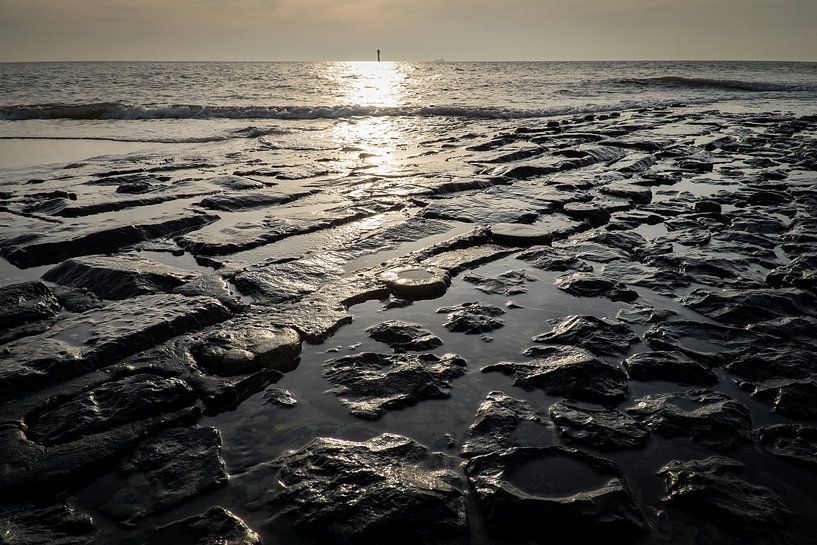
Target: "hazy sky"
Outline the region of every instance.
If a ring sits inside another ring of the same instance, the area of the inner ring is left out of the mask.
[[[500,59],[537,60],[608,59],[742,59],[817,60],[817,0],[0,0],[0,61],[33,60],[371,60],[377,47],[383,50],[385,59],[429,60],[438,58],[479,60]]]

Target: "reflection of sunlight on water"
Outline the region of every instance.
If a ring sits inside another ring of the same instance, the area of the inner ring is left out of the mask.
[[[356,163],[356,168],[370,167],[379,174],[386,175],[396,173],[399,169],[397,157],[398,146],[405,138],[393,117],[368,117],[345,123],[336,124],[332,129],[334,138],[338,144],[344,147],[358,149],[359,159]]]

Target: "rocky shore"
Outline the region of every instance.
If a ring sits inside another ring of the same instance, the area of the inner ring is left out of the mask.
[[[0,542],[12,544],[351,543],[810,543],[817,531],[817,116],[658,108],[546,120],[534,119],[487,123],[403,149],[401,164],[385,168],[359,149],[314,149],[290,157],[272,152],[267,137],[216,165],[145,158],[73,166],[48,178],[24,179],[0,187],[0,254],[11,279],[0,290]]]

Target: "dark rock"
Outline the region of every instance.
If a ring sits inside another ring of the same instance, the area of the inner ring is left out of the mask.
[[[218,216],[202,214],[179,216],[163,216],[144,223],[97,222],[92,225],[79,225],[72,229],[61,229],[45,235],[33,234],[0,244],[0,254],[13,264],[23,268],[59,262],[68,258],[115,251],[126,246],[198,228],[218,220]]]
[[[316,438],[299,450],[287,453],[273,463],[278,469],[270,486],[255,503],[265,502],[273,510],[289,518],[296,528],[321,544],[348,543],[378,545],[386,542],[405,543],[436,543],[467,535],[464,498],[459,486],[460,477],[451,470],[439,467],[447,461],[438,454],[431,458],[426,448],[410,439],[398,435],[384,434],[362,442],[355,442],[323,437]]]
[[[69,312],[80,313],[104,307],[107,304],[91,292],[85,289],[79,288],[78,289],[55,286],[51,289],[58,299],[62,307]]]
[[[114,519],[130,521],[163,512],[212,488],[226,484],[227,476],[220,454],[221,438],[217,429],[210,427],[200,428],[178,428],[165,431],[141,444],[120,466],[120,471],[126,482],[122,487],[114,491],[112,496],[99,506],[99,510]]]
[[[411,323],[394,320],[390,320],[374,326],[370,327],[366,330],[371,337],[377,341],[385,343],[396,349],[403,350],[414,350],[419,351],[432,349],[442,345],[442,340],[430,331],[422,327],[421,324]]]
[[[549,411],[560,437],[564,442],[586,446],[603,451],[610,451],[643,447],[649,439],[649,432],[647,428],[637,421],[625,414],[615,409],[602,409],[586,407],[564,402],[559,402],[551,406]]]
[[[144,540],[144,545],[174,545],[191,544],[214,545],[261,545],[261,538],[239,518],[231,512],[219,506],[211,508],[203,513],[162,526],[151,532]]]
[[[772,405],[772,410],[790,418],[802,420],[817,421],[817,407],[814,403],[817,393],[817,379],[772,381],[760,384],[753,392],[753,396]]]
[[[701,199],[696,201],[694,205],[694,211],[699,213],[703,213],[720,214],[722,210],[721,204],[715,201],[706,199]]]
[[[797,316],[793,317],[783,317],[748,325],[746,329],[750,331],[779,339],[783,343],[797,343],[817,349],[817,337],[814,333],[817,329],[817,318],[806,316]]]
[[[207,179],[208,183],[220,186],[230,190],[238,191],[247,190],[262,189],[266,186],[264,183],[241,176],[225,175],[227,176],[219,176]]]
[[[754,435],[757,441],[763,444],[770,453],[800,465],[812,471],[817,472],[817,428],[805,426],[788,424],[778,424],[766,426],[756,429]]]
[[[777,268],[769,272],[766,278],[766,283],[773,287],[795,287],[814,291],[817,290],[817,254],[813,253],[798,255],[789,264]]]
[[[476,273],[469,273],[463,276],[463,280],[470,283],[475,284],[476,288],[484,293],[510,296],[527,292],[526,283],[538,280],[523,271],[511,270],[500,274],[495,277],[488,277],[480,275]]]
[[[709,367],[694,360],[681,352],[673,351],[654,351],[637,353],[624,360],[623,365],[627,370],[629,377],[634,380],[643,381],[650,381],[657,380],[673,382],[686,385],[711,385],[717,382],[717,377]]]
[[[678,314],[673,311],[666,309],[659,309],[645,305],[632,305],[631,307],[619,310],[616,317],[620,321],[628,323],[643,324],[641,325],[661,323]]]
[[[652,192],[650,188],[638,185],[622,183],[612,183],[600,188],[599,191],[612,196],[628,199],[637,204],[649,204],[652,200]]]
[[[442,307],[437,309],[437,313],[449,313],[445,327],[452,332],[461,332],[469,334],[476,334],[490,331],[500,328],[504,326],[504,321],[498,317],[506,313],[499,307],[493,305],[482,303],[474,302],[448,307]]]
[[[657,162],[654,156],[647,154],[632,154],[615,164],[617,170],[625,174],[637,174],[642,173],[652,167]]]
[[[569,255],[565,251],[545,246],[536,246],[517,254],[515,258],[528,262],[531,266],[548,271],[566,271],[589,272],[593,270],[593,267]]]
[[[235,193],[229,193],[210,196],[204,198],[198,205],[208,210],[226,211],[241,211],[287,203],[310,194],[310,192],[291,193],[277,192],[264,192],[266,193],[242,191]]]
[[[712,457],[705,459],[684,462],[676,460],[662,467],[658,473],[665,478],[666,494],[664,501],[697,517],[710,520],[739,533],[749,533],[766,532],[779,525],[788,513],[787,509],[778,497],[769,489],[748,483],[738,475],[744,466],[737,461],[721,457]]]
[[[275,404],[286,407],[293,407],[297,404],[297,400],[289,390],[276,386],[271,386],[264,392],[264,402],[268,404]]]
[[[99,310],[93,310],[64,319],[42,334],[16,340],[4,346],[4,364],[0,370],[0,397],[7,399],[47,384],[85,373],[151,347],[175,336],[200,329],[229,318],[229,311],[214,299],[176,295],[150,295],[112,303]]]
[[[42,278],[60,285],[86,289],[103,299],[119,300],[141,295],[170,291],[174,288],[195,277],[195,273],[175,268],[131,254],[110,256],[94,256],[69,259],[46,272]]]
[[[656,350],[675,351],[680,351],[696,360],[714,365],[723,365],[739,354],[751,349],[767,346],[773,339],[764,335],[738,328],[711,323],[678,320],[663,322],[651,328],[645,333],[644,337],[650,347]]]
[[[482,372],[496,371],[512,376],[512,383],[527,390],[542,389],[546,394],[600,403],[617,403],[627,396],[626,376],[621,369],[604,363],[585,350],[569,346],[558,346],[534,347],[527,350],[524,354],[536,359],[519,362],[501,362],[483,367]]]
[[[275,304],[299,298],[316,291],[330,281],[341,277],[344,271],[340,264],[340,260],[328,255],[318,257],[303,259],[285,263],[260,265],[239,273],[233,279],[233,283],[241,292],[267,304]]]
[[[576,272],[559,276],[554,281],[556,287],[573,295],[584,297],[605,297],[615,301],[631,302],[638,298],[638,293],[628,289],[625,285],[620,282],[608,280],[587,272]]]
[[[540,448],[514,448],[471,458],[465,465],[464,469],[478,506],[485,519],[485,528],[488,534],[498,539],[542,543],[591,543],[599,541],[621,544],[633,541],[647,530],[643,515],[633,499],[624,475],[612,462],[580,451],[558,447]]]
[[[337,386],[330,391],[341,397],[341,402],[350,409],[350,414],[367,419],[377,419],[387,410],[397,409],[413,405],[425,399],[441,399],[449,397],[452,380],[465,374],[466,361],[452,353],[439,356],[431,354],[400,354],[384,355],[366,352],[328,361],[324,366],[324,377]]]
[[[688,437],[695,441],[715,450],[727,450],[735,448],[742,442],[751,440],[751,416],[746,406],[723,393],[707,390],[692,390],[681,393],[657,394],[649,395],[637,400],[636,406],[627,411],[640,418],[654,432],[667,438]]]
[[[458,274],[464,271],[501,258],[512,253],[515,249],[494,245],[483,245],[474,247],[460,249],[442,252],[427,258],[422,261],[423,267],[430,267],[442,269],[453,275]]]
[[[435,298],[444,294],[450,284],[450,276],[445,270],[434,267],[403,266],[385,271],[378,276],[379,280],[384,283],[395,296],[411,300]]]
[[[628,284],[645,287],[663,295],[675,297],[674,290],[689,286],[691,281],[685,274],[672,270],[644,266],[636,263],[615,262],[605,264],[600,273],[606,277],[615,278],[621,282]]]
[[[492,239],[498,243],[519,246],[528,246],[536,244],[547,244],[554,240],[564,238],[583,229],[587,225],[573,220],[561,214],[548,214],[532,224],[506,223],[496,223],[490,226]]]
[[[495,391],[489,393],[478,409],[475,420],[469,429],[468,438],[462,448],[461,455],[465,457],[472,457],[521,445],[515,432],[526,424],[536,426],[538,434],[542,434],[547,424],[530,406],[527,402],[513,398],[501,392]]]
[[[159,415],[192,405],[195,399],[195,394],[190,386],[177,378],[164,378],[148,374],[139,374],[102,384],[73,398],[64,401],[27,421],[27,434],[30,439],[47,446],[69,442],[83,436],[103,432],[127,423]]]
[[[714,167],[714,163],[704,160],[689,158],[680,160],[676,165],[682,170],[690,171],[700,173],[712,172]]]
[[[89,515],[77,512],[66,504],[57,504],[46,506],[23,504],[0,506],[0,539],[4,545],[78,545],[94,543],[95,531],[93,521]]]
[[[531,199],[522,200],[513,195],[497,191],[488,190],[477,194],[434,201],[421,212],[421,216],[427,218],[452,220],[486,224],[501,223],[529,223],[535,220],[541,213],[549,211],[552,207],[550,202]]]
[[[214,298],[218,300],[233,311],[237,311],[241,309],[241,304],[232,294],[226,283],[222,277],[216,274],[202,274],[172,289],[171,292],[188,296],[205,296]]]
[[[745,326],[752,323],[784,317],[806,315],[817,316],[817,297],[801,290],[792,288],[783,289],[723,290],[716,293],[698,289],[682,300],[683,304],[716,320],[739,326]]]
[[[817,356],[813,350],[806,350],[789,347],[772,346],[748,351],[737,356],[724,367],[728,372],[746,381],[754,383],[765,382],[780,379],[805,379],[811,376],[817,376]]]
[[[48,286],[41,282],[34,281],[7,286],[0,289],[0,330],[8,330],[32,322],[53,318],[60,310],[60,304],[56,296]]]
[[[624,323],[588,316],[573,315],[564,318],[549,332],[534,336],[533,340],[540,343],[560,345],[571,345],[583,348],[600,355],[613,355],[626,353],[631,345],[639,341],[639,337]]]
[[[301,339],[299,334],[291,328],[265,327],[227,323],[225,327],[208,334],[191,346],[190,350],[198,364],[214,373],[224,376],[247,374],[266,368],[286,372],[296,368],[300,359],[301,347]]]

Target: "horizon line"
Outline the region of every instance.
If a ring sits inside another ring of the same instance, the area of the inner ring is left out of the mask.
[[[398,59],[377,61],[373,59],[323,59],[319,60],[311,59],[282,59],[270,60],[248,59],[100,59],[54,59],[32,60],[0,60],[0,64],[73,63],[324,63],[347,62],[387,62],[442,63],[587,63],[614,62],[626,63],[649,62],[687,62],[691,63],[700,62],[724,62],[771,63],[793,63],[816,64],[817,60],[791,59],[656,59],[452,59],[440,58],[438,59]]]

